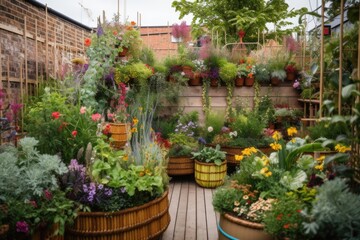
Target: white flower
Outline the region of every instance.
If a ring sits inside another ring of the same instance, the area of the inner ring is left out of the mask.
[[[183,72],[181,72],[181,76],[185,76],[185,73]]]
[[[231,138],[236,137],[237,137],[237,131],[232,131],[234,132],[230,132],[229,135]]]
[[[212,132],[213,131],[213,127],[209,126],[207,130],[209,131],[207,132]]]

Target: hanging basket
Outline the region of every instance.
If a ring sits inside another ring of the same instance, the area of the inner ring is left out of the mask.
[[[158,239],[166,229],[170,222],[168,192],[166,191],[161,197],[143,205],[136,207],[115,212],[80,212],[75,220],[73,226],[66,229],[65,234],[65,239],[70,240],[116,240],[120,239],[135,240]]]
[[[168,175],[184,175],[193,174],[194,172],[194,160],[189,157],[183,156],[181,157],[170,157],[169,160],[167,170]]]
[[[218,228],[219,236],[219,240],[237,239],[244,240],[272,240],[273,238],[268,234],[264,230],[264,225],[257,223],[252,222],[238,218],[229,214],[221,214],[219,223]]]
[[[119,149],[123,147],[124,147],[127,142],[129,135],[129,131],[130,127],[129,124],[125,123],[110,123],[110,132],[109,130],[110,135],[113,140],[110,145],[114,148]]]
[[[218,166],[213,163],[205,163],[195,160],[195,179],[197,184],[203,187],[208,188],[214,188],[220,186],[224,183],[224,179],[226,175],[227,171],[226,159],[220,166]]]

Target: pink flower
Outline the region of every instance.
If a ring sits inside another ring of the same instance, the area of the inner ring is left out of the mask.
[[[101,114],[97,113],[94,114],[93,113],[91,117],[94,122],[96,122],[100,120],[101,118]]]
[[[78,132],[75,130],[73,131],[71,132],[73,133],[71,133],[74,138],[76,137]]]
[[[53,112],[52,115],[53,120],[54,119],[58,119],[59,118],[61,114],[58,112]]]
[[[16,231],[19,232],[28,233],[29,231],[29,225],[24,221],[18,221],[16,224]]]
[[[45,189],[47,190],[44,190],[44,194],[46,199],[49,200],[53,199],[52,198],[52,194],[49,190]]]
[[[80,114],[85,114],[87,109],[85,108],[87,107],[83,106],[80,108]]]
[[[37,204],[36,201],[32,200],[28,202],[30,203],[28,204],[30,204],[35,208],[37,208]]]

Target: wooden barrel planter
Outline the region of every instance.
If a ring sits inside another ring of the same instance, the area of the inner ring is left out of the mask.
[[[70,240],[120,240],[124,239],[131,240],[158,239],[166,229],[170,222],[168,191],[166,191],[161,197],[143,205],[115,212],[80,212],[75,220],[73,226],[66,229],[65,234],[65,239]]]
[[[189,157],[183,156],[179,157],[170,157],[169,160],[167,170],[168,175],[184,175],[193,174],[194,172],[194,160]]]
[[[219,240],[226,240],[230,239],[233,240],[237,239],[242,240],[272,240],[273,238],[268,234],[264,230],[264,225],[244,220],[236,217],[229,214],[221,214],[220,219],[218,226]]]
[[[195,179],[197,184],[203,187],[208,188],[215,188],[222,185],[227,172],[227,164],[225,159],[220,166],[218,166],[213,163],[205,163],[195,160]]]
[[[129,124],[125,123],[110,123],[110,130],[111,138],[114,140],[111,142],[111,146],[117,149],[124,147],[127,142],[128,138],[129,130]]]

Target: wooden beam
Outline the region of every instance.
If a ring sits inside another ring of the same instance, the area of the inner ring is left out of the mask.
[[[341,115],[342,113],[342,84],[343,76],[342,78],[343,72],[343,35],[344,15],[344,0],[341,0],[340,3],[341,4],[340,9],[340,27],[339,52],[339,74],[338,93],[338,114]]]

